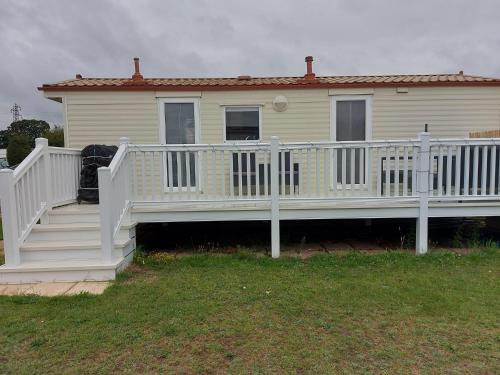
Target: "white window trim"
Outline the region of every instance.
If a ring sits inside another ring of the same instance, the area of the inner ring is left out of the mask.
[[[257,105],[221,105],[222,110],[223,126],[223,135],[222,133],[224,143],[233,144],[237,144],[241,143],[246,144],[257,143],[262,141],[262,105]],[[255,140],[226,140],[226,108],[235,107],[258,108],[259,114],[259,139]]]
[[[337,127],[336,118],[337,118],[336,114],[337,102],[344,101],[365,101],[365,141],[369,141],[372,140],[372,95],[333,95],[331,98],[331,106],[330,129],[330,139],[335,142],[336,140],[336,131]],[[366,152],[365,157],[365,181],[367,180],[369,171],[367,167],[370,162],[369,156]],[[337,183],[337,189],[342,189],[342,185],[337,182],[333,181],[333,174],[330,174],[330,189],[332,189],[334,183]],[[353,188],[358,188],[360,184],[353,184]],[[350,186],[344,187],[349,191]]]
[[[159,125],[159,144],[166,144],[165,104],[170,103],[193,103],[195,127],[195,144],[200,143],[200,125],[199,102],[199,98],[191,97],[178,97],[174,98],[157,98],[158,105]],[[162,162],[162,169],[163,188],[165,193],[169,192],[167,172],[166,174],[167,166],[166,153],[163,153]],[[196,180],[196,186],[190,187],[189,191],[196,191],[197,189],[202,190],[202,185],[199,177],[201,174],[199,169],[203,163],[200,158],[199,164],[196,168],[197,173]],[[188,189],[183,187],[174,187],[170,189],[174,192],[185,191]]]

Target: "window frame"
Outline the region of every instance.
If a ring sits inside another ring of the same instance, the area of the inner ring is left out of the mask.
[[[166,133],[165,110],[165,104],[174,103],[193,103],[194,107],[195,135],[195,140],[194,144],[200,143],[200,123],[199,102],[199,98],[191,97],[177,97],[173,98],[158,98],[158,103],[159,117],[160,123],[159,136],[160,144],[166,144]]]
[[[222,105],[223,129],[223,142],[232,144],[239,143],[249,144],[254,143],[258,143],[262,141],[262,105],[257,105]],[[227,140],[227,135],[226,110],[228,108],[257,108],[259,113],[258,120],[259,118],[258,130],[259,134],[258,135],[258,139],[254,140]]]

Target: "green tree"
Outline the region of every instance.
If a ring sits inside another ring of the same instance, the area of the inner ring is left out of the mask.
[[[33,119],[24,119],[18,121],[12,122],[7,129],[8,135],[11,137],[15,135],[23,135],[27,137],[31,146],[34,147],[36,138],[41,137],[48,131],[50,130],[50,126],[46,121]]]
[[[7,148],[9,142],[9,138],[10,134],[8,130],[0,130],[0,148],[3,149]]]
[[[12,135],[10,139],[7,149],[7,160],[10,166],[15,166],[22,162],[27,155],[31,152],[30,142],[29,138],[25,135]]]
[[[48,139],[48,142],[49,146],[60,147],[64,147],[64,133],[63,128],[59,127],[55,127],[55,128],[49,130],[43,134],[43,137]]]

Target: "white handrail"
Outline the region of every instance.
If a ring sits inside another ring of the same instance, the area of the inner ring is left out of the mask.
[[[13,173],[14,182],[17,182],[33,165],[41,156],[43,151],[43,146],[39,142],[32,151],[16,168]]]
[[[109,166],[98,168],[99,195],[102,259],[105,262],[111,262],[115,259],[113,252],[116,239],[123,222],[129,217],[130,199],[130,191],[129,176],[130,170],[128,148],[129,141],[128,138],[120,138],[120,145]]]
[[[40,220],[44,223],[47,211],[56,205],[72,201],[76,198],[78,182],[80,159],[79,151],[59,148],[49,147],[47,139],[39,138],[35,140],[35,148],[18,166],[15,170],[6,169],[0,170],[0,195],[2,207],[5,256],[6,265],[18,265],[20,261],[19,249],[30,233],[35,224]]]

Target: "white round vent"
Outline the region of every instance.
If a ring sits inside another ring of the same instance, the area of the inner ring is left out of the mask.
[[[273,101],[273,109],[278,112],[282,112],[286,110],[288,107],[288,101],[286,97],[282,95],[279,95],[278,97],[277,95]]]

